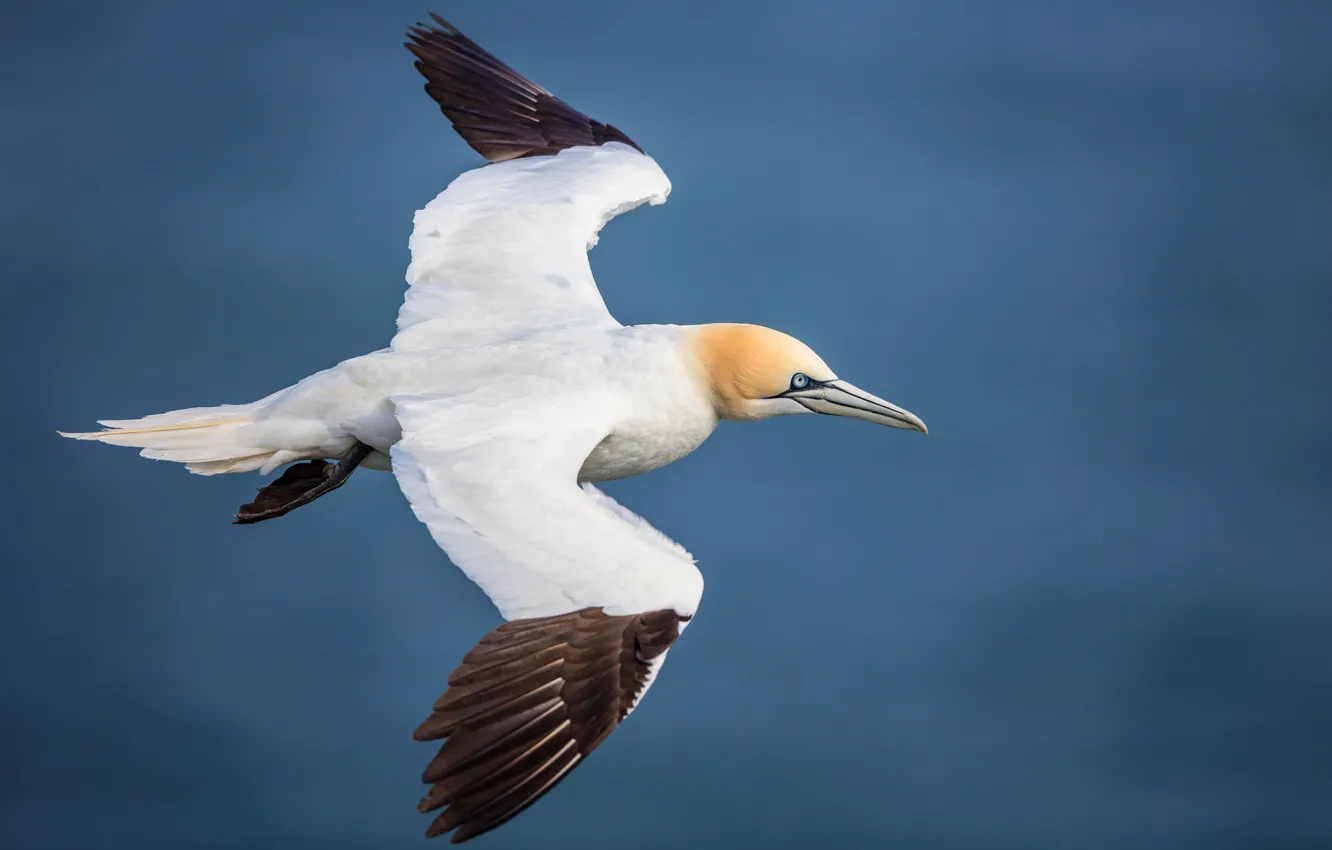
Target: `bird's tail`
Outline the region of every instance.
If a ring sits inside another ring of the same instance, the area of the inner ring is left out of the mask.
[[[249,404],[184,409],[131,420],[101,420],[104,430],[86,433],[60,433],[66,437],[141,448],[141,455],[148,458],[184,463],[190,472],[203,475],[260,470],[265,473],[294,459],[296,454],[265,443],[272,442],[264,439],[266,428],[257,427],[263,407],[269,398]]]

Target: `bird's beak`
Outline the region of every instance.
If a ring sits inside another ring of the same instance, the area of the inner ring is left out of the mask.
[[[916,430],[928,434],[928,428],[921,419],[908,411],[841,380],[834,380],[811,387],[807,390],[792,392],[787,394],[809,410],[818,413],[851,417],[897,428]]]

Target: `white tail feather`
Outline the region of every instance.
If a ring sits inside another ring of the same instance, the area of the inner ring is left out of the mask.
[[[185,409],[131,420],[101,420],[106,430],[84,433],[60,433],[66,437],[141,448],[141,455],[153,459],[185,463],[189,471],[202,475],[259,470],[267,472],[295,458],[283,459],[295,453],[262,444],[254,426],[260,402],[249,405],[223,405],[218,407]]]
[[[260,454],[220,461],[202,462],[186,462],[186,469],[192,473],[202,475],[210,475],[253,471],[258,470],[268,471],[280,464],[268,464],[276,452]]]

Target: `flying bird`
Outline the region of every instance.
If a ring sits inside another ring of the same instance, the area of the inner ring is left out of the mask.
[[[412,508],[450,559],[491,598],[504,620],[466,655],[415,738],[443,743],[424,773],[423,813],[442,809],[426,831],[460,843],[505,823],[559,783],[635,709],[699,604],[704,582],[691,554],[595,487],[596,482],[636,475],[676,461],[696,449],[723,420],[748,421],[795,413],[843,416],[925,433],[918,417],[841,379],[809,346],[777,330],[749,324],[622,325],[609,314],[593,278],[587,255],[609,219],[640,206],[664,203],[672,186],[656,161],[622,131],[579,112],[500,61],[437,15],[409,29],[407,42],[430,95],[464,141],[489,162],[463,174],[415,215],[405,297],[389,347],[341,363],[257,401],[100,422],[104,430],[63,436],[143,449],[142,456],[181,463],[200,475],[287,469],[234,516],[242,525],[275,518],[337,489],[359,467],[393,471]]]

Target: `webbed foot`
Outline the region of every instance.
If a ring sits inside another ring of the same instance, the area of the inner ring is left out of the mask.
[[[251,524],[281,516],[298,507],[308,504],[341,486],[356,468],[374,449],[359,442],[334,465],[322,459],[303,462],[289,467],[273,482],[260,489],[254,501],[241,506],[234,516],[234,524]]]

